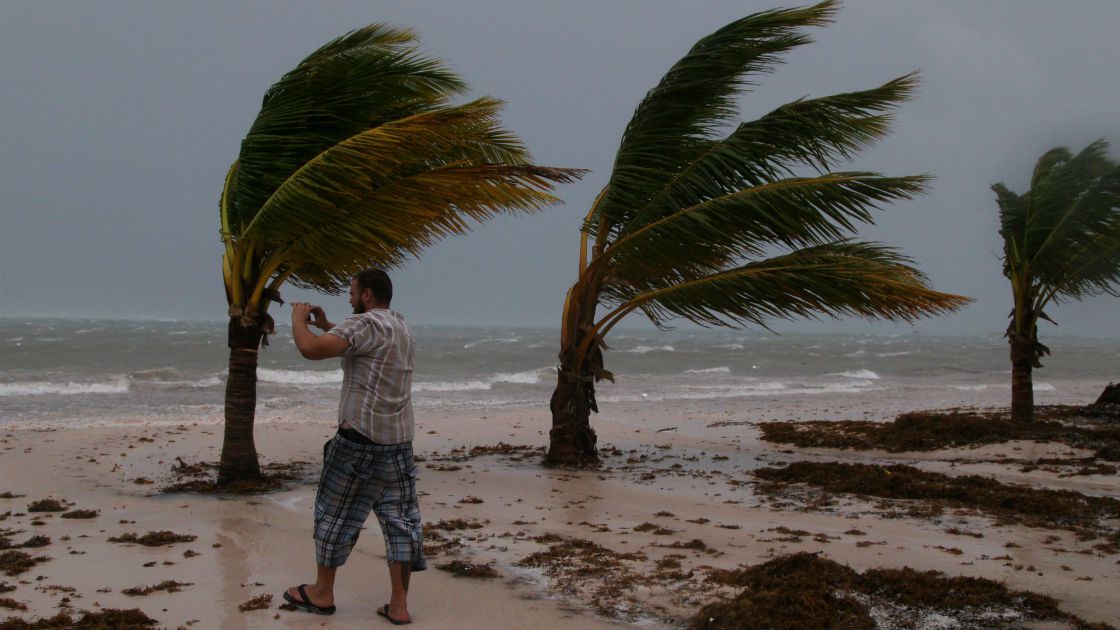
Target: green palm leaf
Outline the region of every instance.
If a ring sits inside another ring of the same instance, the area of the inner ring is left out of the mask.
[[[231,213],[231,223],[235,228],[247,225],[279,184],[316,155],[331,146],[364,130],[382,123],[445,105],[450,98],[467,90],[465,83],[437,61],[423,57],[417,51],[417,38],[411,31],[375,24],[354,31],[325,45],[310,55],[269,89],[264,97],[260,113],[242,143],[236,202]]]
[[[803,99],[784,105],[755,121],[744,122],[724,140],[709,142],[708,147],[656,192],[644,206],[633,212],[633,217],[618,231],[624,235],[638,230],[678,208],[690,206],[741,189],[796,175],[808,168],[821,172],[828,171],[843,160],[849,160],[889,132],[891,116],[887,113],[912,95],[917,85],[917,75],[911,74],[893,80],[874,89],[835,95],[814,99]]]
[[[823,315],[832,317],[851,316],[910,321],[927,314],[949,312],[966,304],[968,299],[936,292],[925,286],[926,278],[909,264],[909,259],[879,244],[850,241],[840,241],[803,249],[673,285],[645,291],[629,299],[605,319],[607,328],[622,315],[640,307],[659,327],[670,317],[680,317],[704,326],[753,325],[765,327],[768,320]]]
[[[830,173],[815,178],[789,178],[736,191],[683,208],[622,237],[609,246],[596,264],[611,265],[614,275],[632,279],[646,279],[661,283],[670,278],[686,279],[693,276],[698,262],[703,273],[710,273],[741,257],[758,255],[778,244],[791,248],[822,244],[854,232],[857,222],[871,221],[870,209],[882,203],[911,198],[923,191],[928,178],[920,176],[891,178],[872,173]]]
[[[628,222],[636,209],[645,206],[656,191],[710,147],[708,137],[736,116],[735,97],[751,84],[750,76],[770,72],[786,51],[810,41],[807,35],[797,32],[798,27],[826,24],[837,11],[836,3],[830,0],[808,8],[761,12],[731,23],[697,42],[689,52],[671,68],[658,85],[649,92],[637,108],[624,133],[603,201],[588,227],[593,230],[603,221],[611,234]]]

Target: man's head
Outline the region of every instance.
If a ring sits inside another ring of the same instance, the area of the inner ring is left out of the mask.
[[[350,301],[354,314],[361,314],[373,308],[389,308],[392,298],[393,290],[390,278],[382,269],[370,268],[357,273],[351,280],[350,295]]]

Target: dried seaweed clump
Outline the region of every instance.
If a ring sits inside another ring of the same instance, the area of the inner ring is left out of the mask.
[[[246,612],[256,610],[266,609],[272,604],[273,595],[265,593],[257,596],[239,605],[237,609],[241,612]]]
[[[62,502],[54,499],[43,499],[30,503],[27,508],[27,511],[32,513],[49,512],[62,512],[66,511],[66,508]]]
[[[614,617],[629,615],[635,618],[642,613],[640,606],[630,600],[637,584],[643,583],[644,578],[630,566],[629,562],[646,560],[647,556],[641,552],[619,553],[588,540],[562,537],[550,533],[533,538],[535,542],[549,545],[547,550],[534,553],[517,562],[517,566],[539,568],[551,579],[551,586],[554,591],[565,593],[584,593],[591,602],[593,609],[600,614]],[[628,605],[622,608],[618,605],[624,602]]]
[[[0,608],[5,608],[15,610],[26,611],[28,606],[14,599],[4,597],[0,597]]]
[[[43,618],[32,622],[13,617],[0,623],[0,630],[153,630],[159,622],[149,617],[139,609],[120,610],[116,609],[107,609],[97,612],[83,611],[77,620],[64,611],[51,618]]]
[[[170,593],[179,592],[184,587],[193,585],[193,583],[184,583],[171,580],[166,580],[158,584],[149,586],[141,586],[133,587],[121,590],[121,593],[130,596],[145,596],[158,591],[166,591]]]
[[[27,553],[19,551],[9,550],[0,552],[0,572],[9,577],[21,574],[29,570],[39,563],[49,560],[47,556],[34,557]]]
[[[151,547],[163,546],[181,542],[192,542],[196,540],[197,536],[186,534],[178,534],[168,531],[150,531],[142,536],[138,536],[133,533],[127,533],[118,537],[109,537],[108,542],[125,543],[133,543]]]
[[[1112,628],[1106,624],[1090,624],[1059,609],[1055,600],[1047,596],[1023,591],[1014,591],[997,582],[983,578],[949,577],[934,571],[921,572],[911,569],[873,569],[860,574],[846,566],[810,553],[803,552],[779,557],[763,564],[739,570],[714,572],[709,581],[743,589],[734,597],[704,606],[691,621],[691,630],[800,630],[807,628],[826,630],[873,630],[877,627],[875,619],[894,618],[906,621],[905,627],[927,627],[924,622],[952,618],[955,627],[965,627],[977,630],[994,630],[1010,627],[1008,622],[1055,621],[1066,622],[1083,629],[1104,630]]]
[[[953,477],[939,473],[927,472],[905,465],[850,464],[833,462],[803,462],[794,462],[782,468],[767,468],[756,470],[753,474],[764,481],[786,483],[805,483],[831,493],[845,493],[886,498],[933,501],[960,508],[980,509],[1008,522],[1016,522],[1032,526],[1094,531],[1100,530],[1100,519],[1120,517],[1120,499],[1091,496],[1068,490],[1041,489],[1001,483],[990,478],[976,475]],[[773,489],[761,485],[760,490],[765,492]]]
[[[1090,426],[1053,421],[1060,420],[1080,422],[1077,408],[1038,407],[1039,421],[1031,423],[1012,422],[1006,412],[912,412],[899,415],[894,422],[843,421],[767,422],[759,424],[763,440],[806,447],[870,450],[885,450],[890,452],[919,451],[1007,442],[1013,440],[1058,441],[1077,447],[1097,449],[1097,458],[1116,460],[1108,455],[1120,448],[1120,428]]]
[[[458,560],[454,560],[446,563],[436,565],[436,568],[451,573],[456,577],[477,578],[494,578],[499,576],[498,572],[489,565],[482,565],[470,563]]]
[[[90,519],[95,518],[100,515],[98,510],[91,510],[77,509],[62,514],[60,518],[71,519]]]

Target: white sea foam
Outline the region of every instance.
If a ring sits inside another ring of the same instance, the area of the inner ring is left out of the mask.
[[[984,391],[988,389],[988,385],[969,385],[953,386],[953,390],[954,389],[961,391]]]
[[[448,392],[479,391],[490,390],[494,384],[489,382],[475,380],[477,381],[456,381],[414,382],[412,388],[414,392]]]
[[[1056,391],[1055,386],[1047,383],[1033,383],[1033,391],[1042,391],[1047,392],[1052,391]]]
[[[906,351],[901,351],[899,352],[893,352],[877,353],[876,356],[880,358],[884,358],[900,356],[904,356],[912,354],[912,352]]]
[[[880,376],[876,373],[870,370],[862,369],[864,370],[849,371],[837,373],[830,373],[830,375],[837,376],[841,376],[847,378],[863,380],[879,380]]]
[[[656,402],[670,400],[700,400],[747,397],[837,394],[855,394],[879,390],[869,381],[853,381],[840,384],[827,384],[819,386],[796,386],[792,387],[780,382],[763,382],[737,385],[693,387],[664,392],[649,392],[638,394],[624,394],[600,396],[600,401],[608,403],[617,402]]]
[[[493,383],[532,384],[537,384],[541,382],[543,372],[547,371],[551,372],[553,369],[551,366],[534,370],[514,373],[498,373],[490,377],[489,381]]]
[[[859,350],[853,353],[846,354],[843,356],[850,357],[860,357],[864,355],[865,351],[863,350]]]
[[[745,348],[742,344],[732,343],[730,344],[717,345],[718,348],[734,350],[740,350]]]
[[[341,383],[343,375],[341,368],[331,371],[311,370],[293,370],[258,368],[258,379],[266,382],[297,385],[321,385]]]
[[[518,337],[510,337],[508,338],[490,338],[469,342],[462,347],[465,349],[469,349],[484,344],[497,344],[516,343],[522,340]]]
[[[513,373],[497,373],[481,380],[447,381],[421,381],[413,383],[413,391],[420,392],[450,392],[473,391],[487,391],[493,389],[494,385],[499,384],[532,385],[539,384],[544,373],[553,371],[553,367],[545,367],[532,370]]]
[[[670,345],[665,345],[658,347],[646,346],[642,345],[631,349],[623,350],[619,352],[626,353],[644,354],[656,351],[674,352],[675,348]]]
[[[685,370],[685,373],[692,374],[731,374],[731,367],[721,366],[720,367],[716,367],[700,369],[693,369]]]
[[[127,393],[130,388],[127,378],[119,377],[107,382],[45,382],[41,381],[31,382],[0,383],[0,396],[68,395],[85,394],[120,394]]]

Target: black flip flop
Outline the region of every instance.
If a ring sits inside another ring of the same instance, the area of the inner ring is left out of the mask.
[[[407,625],[411,623],[411,621],[402,621],[392,618],[389,614],[389,604],[385,604],[382,608],[377,610],[377,614],[385,618],[394,625]]]
[[[311,601],[304,588],[306,584],[297,586],[297,590],[302,600],[298,600],[291,596],[288,591],[284,591],[283,596],[284,600],[299,609],[316,614],[323,615],[331,615],[336,611],[336,607],[333,605],[325,607],[315,605]]]

